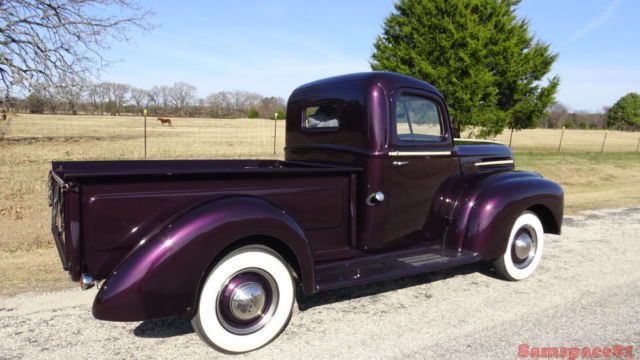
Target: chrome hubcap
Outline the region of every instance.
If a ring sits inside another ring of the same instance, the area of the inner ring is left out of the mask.
[[[231,296],[231,313],[237,318],[241,320],[250,320],[259,315],[265,303],[265,292],[263,288],[260,284],[252,282],[248,282],[242,284],[234,290]]]
[[[527,234],[523,234],[515,240],[515,252],[517,260],[522,260],[527,258],[529,256],[532,249],[532,240]]]
[[[225,329],[234,334],[243,335],[252,333],[259,330],[269,323],[277,308],[279,293],[277,285],[273,277],[262,269],[250,268],[238,272],[230,276],[219,291],[215,304],[219,322]]]
[[[521,269],[527,267],[533,260],[535,256],[537,248],[537,237],[534,229],[527,225],[525,225],[516,232],[511,251],[513,261],[515,266]]]

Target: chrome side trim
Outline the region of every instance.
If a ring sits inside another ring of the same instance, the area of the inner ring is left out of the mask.
[[[454,141],[463,141],[472,142],[483,143],[496,144],[500,144],[499,142],[492,140],[477,139],[465,138],[454,138]]]
[[[447,156],[451,155],[452,151],[393,151],[388,154],[391,156]]]
[[[502,160],[498,161],[493,161],[481,162],[475,163],[475,166],[486,166],[497,165],[512,164],[515,162],[512,160]]]

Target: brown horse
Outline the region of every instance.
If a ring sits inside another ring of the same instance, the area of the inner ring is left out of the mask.
[[[167,123],[170,128],[172,125],[171,119],[167,118],[157,118],[157,119],[161,124],[163,127]]]

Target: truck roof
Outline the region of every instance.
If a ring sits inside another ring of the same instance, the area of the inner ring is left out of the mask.
[[[427,90],[442,96],[441,92],[426,81],[419,80],[412,77],[397,73],[382,71],[372,71],[370,72],[364,72],[341,75],[318,80],[304,84],[296,88],[292,93],[304,92],[305,89],[321,86],[334,85],[338,83],[345,82],[378,83],[388,90],[398,87],[413,87]]]

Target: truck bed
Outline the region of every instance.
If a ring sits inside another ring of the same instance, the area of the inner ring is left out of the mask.
[[[88,273],[96,279],[105,279],[118,263],[140,242],[152,237],[189,210],[207,203],[231,197],[252,197],[267,201],[292,217],[307,234],[313,253],[321,259],[326,251],[348,248],[353,240],[355,222],[351,206],[356,195],[354,186],[359,168],[274,160],[154,160],[150,161],[77,161],[53,163],[51,187],[52,201],[55,205],[52,220],[52,230],[60,251],[64,267],[71,271],[72,278],[76,278],[82,273]]]

